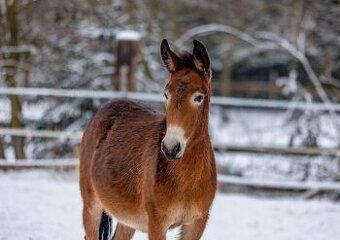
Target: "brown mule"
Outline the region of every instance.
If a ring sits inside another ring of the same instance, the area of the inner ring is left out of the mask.
[[[170,79],[166,86],[164,95],[167,100],[165,115],[158,113],[151,108],[140,103],[124,100],[114,101],[101,109],[90,122],[86,128],[82,139],[80,155],[80,185],[83,202],[83,222],[87,240],[109,239],[111,222],[109,216],[116,218],[118,223],[112,240],[126,240],[132,238],[136,229],[148,233],[149,240],[164,240],[168,229],[181,226],[180,240],[193,240],[200,239],[207,223],[210,207],[214,198],[216,189],[216,171],[213,151],[208,131],[208,120],[211,91],[211,72],[210,59],[204,46],[199,42],[195,40],[192,54],[187,52],[177,56],[171,49],[165,39],[161,44],[161,56],[163,61],[170,73]]]

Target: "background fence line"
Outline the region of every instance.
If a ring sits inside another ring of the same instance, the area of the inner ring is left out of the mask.
[[[151,102],[164,102],[164,98],[162,94],[156,93],[128,92],[117,91],[99,90],[62,89],[46,88],[12,88],[0,87],[0,95],[11,95],[34,96],[51,96],[58,97],[81,98],[104,99],[110,99],[125,98],[133,100],[137,100]],[[235,107],[257,108],[284,109],[292,108],[305,110],[328,111],[328,109],[323,102],[306,102],[296,101],[276,100],[258,99],[248,98],[220,97],[211,97],[211,104],[215,105]],[[340,112],[340,104],[330,104],[335,111]]]
[[[55,97],[85,98],[98,99],[110,99],[125,98],[133,100],[137,100],[151,102],[164,102],[164,98],[161,94],[151,93],[113,91],[93,90],[65,89],[43,88],[10,88],[0,87],[0,95],[42,96]],[[247,99],[227,97],[212,97],[211,103],[215,105],[234,107],[257,108],[282,109],[297,109],[321,111],[327,111],[327,107],[323,103],[315,102],[303,102],[276,100],[254,99]],[[232,151],[243,152],[279,154],[308,155],[317,155],[340,156],[340,149],[301,148],[291,148],[285,147],[237,145],[214,143],[214,149],[218,151]],[[68,131],[46,130],[23,129],[7,128],[0,128],[0,135],[22,136],[27,137],[53,138],[77,140],[79,141],[82,135],[82,131]],[[340,113],[340,104],[332,104],[333,108]]]
[[[39,130],[29,129],[9,128],[0,128],[0,135],[22,136],[26,137],[49,138],[69,139],[80,140],[82,135],[82,131],[68,131],[48,130]]]
[[[287,181],[263,180],[232,176],[228,176],[223,174],[218,174],[218,184],[224,184],[265,189],[297,190],[306,190],[309,194],[312,190],[312,193],[320,191],[333,191],[340,192],[340,183],[336,182],[326,181],[325,182],[309,181],[302,182],[296,181]],[[66,158],[64,159],[26,159],[25,161],[9,162],[0,160],[0,169],[8,170],[33,169],[66,169],[75,170],[79,165],[79,158]]]
[[[122,92],[112,91],[68,89],[38,88],[10,88],[0,87],[0,95],[42,96],[53,97],[85,98],[96,99],[112,99],[123,98],[151,102],[164,102],[163,94],[134,92]],[[314,191],[340,191],[340,184],[332,182],[299,182],[295,181],[289,182],[271,181],[271,182],[254,179],[245,179],[241,177],[227,176],[219,174],[218,179],[219,183],[235,184],[234,185],[267,189],[301,190]],[[295,109],[321,111],[327,111],[328,109],[324,103],[314,102],[303,102],[276,100],[254,99],[246,99],[227,97],[212,97],[211,102],[214,105],[234,107],[253,108],[276,109],[282,110],[287,109]],[[247,152],[267,154],[319,155],[340,156],[340,149],[299,148],[289,148],[285,147],[237,145],[213,143],[215,151],[226,151]],[[0,159],[0,169],[54,168],[73,169],[78,167],[79,163],[78,158],[65,158],[61,159],[25,159],[25,161],[20,161],[14,160],[2,161],[6,159]],[[46,130],[23,129],[7,128],[0,128],[0,135],[4,135],[32,137],[68,139],[80,141],[82,135],[82,131],[68,131]],[[335,111],[340,112],[340,104],[331,104]]]
[[[340,156],[340,149],[330,148],[322,148],[300,147],[296,147],[292,148],[276,146],[266,146],[262,145],[258,146],[254,145],[239,145],[229,144],[213,143],[214,150],[219,151],[249,152],[253,153],[272,154],[280,154],[303,155],[319,155],[336,156]],[[68,131],[46,130],[20,129],[8,128],[0,128],[0,135],[22,136],[26,137],[49,138],[69,139],[74,140],[80,141],[83,131]]]

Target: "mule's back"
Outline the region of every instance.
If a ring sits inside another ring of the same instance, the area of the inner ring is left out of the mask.
[[[82,163],[91,159],[95,149],[103,147],[103,142],[107,142],[110,139],[117,142],[126,141],[127,136],[137,137],[141,135],[144,128],[154,123],[158,123],[162,117],[162,116],[152,108],[144,104],[126,100],[116,100],[111,102],[98,111],[92,119],[85,129],[81,145],[82,150],[81,155],[82,155],[80,161]]]

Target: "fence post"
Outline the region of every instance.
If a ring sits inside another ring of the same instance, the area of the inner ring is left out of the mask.
[[[3,142],[1,137],[0,139],[0,159],[5,159],[5,153],[4,144],[4,140]]]
[[[120,91],[136,91],[136,74],[138,57],[140,36],[138,32],[127,30],[126,31],[122,31],[118,33],[116,37],[117,41],[116,60],[116,67],[113,82],[114,89]]]

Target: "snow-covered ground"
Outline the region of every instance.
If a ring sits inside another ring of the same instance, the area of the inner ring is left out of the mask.
[[[83,232],[81,222],[81,201],[76,177],[59,173],[32,171],[28,172],[14,172],[0,173],[0,240],[21,240],[30,239],[34,240],[65,239],[70,240],[83,239]],[[217,194],[211,213],[211,217],[203,239],[209,240],[214,239],[221,240],[225,239],[246,240],[256,239],[267,240],[338,240],[340,235],[340,204],[322,201],[308,201],[289,199],[261,199],[248,196]],[[147,239],[145,234],[137,233],[133,239]],[[169,239],[176,239],[177,232],[175,231],[169,234]]]

